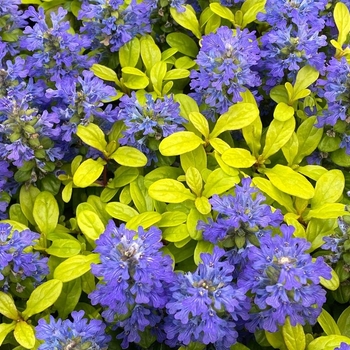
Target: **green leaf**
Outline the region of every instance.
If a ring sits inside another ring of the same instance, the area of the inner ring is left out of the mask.
[[[56,239],[48,249],[46,249],[46,253],[59,257],[64,258],[66,258],[79,254],[81,250],[81,246],[79,242],[77,241],[72,240],[68,239]]]
[[[271,169],[265,169],[265,173],[273,185],[278,189],[283,192],[300,198],[307,199],[311,199],[314,195],[314,189],[310,183],[306,179],[306,178],[296,172],[289,167],[283,165],[277,164]]]
[[[82,290],[81,283],[81,278],[76,279],[63,284],[63,288],[59,297],[54,304],[54,305],[58,312],[59,317],[62,319],[66,319],[69,315],[74,309],[79,301],[81,294]]]
[[[274,111],[274,118],[279,121],[284,122],[293,117],[294,115],[294,108],[290,106],[283,102],[279,102],[281,103],[278,103]]]
[[[195,206],[196,208],[201,214],[206,215],[210,213],[211,211],[211,205],[207,197],[201,196],[202,197],[197,197],[195,200]]]
[[[256,17],[259,12],[263,12],[264,8],[265,8],[266,0],[246,0],[242,5],[241,10],[244,14],[243,17],[242,28],[246,27],[246,25],[256,20]]]
[[[134,38],[125,44],[120,48],[118,53],[119,55],[119,61],[122,68],[125,67],[134,67],[137,65],[140,55],[141,50],[140,46],[140,42],[138,38],[134,36]]]
[[[116,82],[119,81],[116,73],[111,69],[105,66],[98,64],[93,64],[91,68],[90,69],[96,76],[104,80],[108,81],[112,81]]]
[[[33,212],[34,202],[36,198],[40,192],[40,190],[32,185],[26,186],[27,185],[22,185],[20,190],[19,197],[19,198],[21,209],[23,213],[28,220],[32,225],[35,225],[35,221],[33,216]]]
[[[205,241],[200,241],[202,240],[198,241],[194,252],[194,260],[197,266],[201,261],[201,257],[199,256],[203,253],[212,253],[214,248],[214,246],[212,243]]]
[[[321,207],[324,204],[337,202],[341,198],[344,188],[345,184],[345,180],[344,175],[342,171],[335,169],[331,169],[333,170],[328,171],[321,176],[318,180],[315,187],[315,194],[311,201],[311,207],[314,209]]]
[[[270,95],[271,99],[277,103],[283,102],[287,104],[289,103],[289,96],[286,87],[282,85],[278,85],[278,86],[273,87],[270,92]]]
[[[175,49],[179,52],[183,54],[191,57],[196,58],[198,53],[198,47],[196,43],[192,38],[185,34],[180,32],[175,32],[168,34],[166,38],[166,41],[171,48]],[[163,57],[162,59],[164,60],[167,58]]]
[[[327,169],[321,166],[315,165],[307,165],[303,166],[299,166],[296,170],[302,174],[316,181],[318,181],[321,176],[326,173],[327,173]]]
[[[189,77],[190,73],[190,71],[186,69],[172,69],[165,74],[164,79],[165,81],[170,80],[174,80],[181,79]]]
[[[318,322],[321,326],[326,335],[341,335],[341,333],[338,326],[332,316],[324,309],[322,309],[322,311],[318,318],[317,319]]]
[[[189,114],[189,118],[191,122],[198,131],[207,139],[209,138],[209,125],[208,121],[201,113],[197,112],[193,112]]]
[[[204,214],[200,212],[197,208],[191,208],[189,213],[188,216],[186,224],[187,225],[187,229],[191,238],[198,241],[203,239],[202,232],[201,230],[197,229],[198,222],[201,221],[207,221],[207,214],[209,213]],[[211,205],[208,202],[209,206]]]
[[[262,123],[260,118],[256,118],[252,123],[242,129],[242,133],[245,140],[252,153],[255,157],[258,157],[260,149],[261,149],[261,143],[262,127]]]
[[[327,280],[325,278],[321,277],[320,278],[320,284],[324,287],[330,290],[334,291],[338,289],[340,283],[339,278],[336,272],[332,269],[331,273],[332,275],[331,279]]]
[[[235,168],[249,168],[254,165],[257,161],[257,160],[248,150],[240,148],[230,148],[222,154],[222,159],[226,164]]]
[[[162,236],[163,239],[169,242],[179,242],[189,237],[189,233],[186,224],[180,224],[180,225],[173,227],[169,227],[165,229],[164,230]]]
[[[201,194],[203,183],[202,177],[198,169],[197,169],[193,167],[189,167],[186,172],[186,182],[189,188],[199,197]]]
[[[150,79],[153,85],[154,89],[158,95],[161,95],[163,83],[164,78],[167,72],[167,64],[161,61],[154,64],[150,71]]]
[[[125,222],[129,221],[132,217],[136,216],[139,214],[136,210],[129,206],[125,204],[117,202],[109,202],[111,203],[107,203],[106,208],[107,213],[112,216],[112,217]]]
[[[295,118],[291,118],[285,121],[282,121],[275,119],[272,121],[267,131],[265,145],[263,149],[262,155],[264,159],[268,159],[272,155],[279,151],[289,140],[294,132],[295,126]]]
[[[161,61],[161,52],[159,48],[155,43],[153,39],[150,35],[147,34],[142,36],[140,40],[141,48],[141,54],[142,60],[147,71],[150,71],[153,66],[157,63]]]
[[[348,35],[350,31],[350,17],[349,10],[345,4],[341,2],[340,2],[335,5],[333,16],[334,16],[334,19],[339,32],[338,36],[338,40],[337,40],[340,46],[342,46],[346,41],[348,37]]]
[[[203,146],[200,146],[195,149],[189,152],[180,155],[180,160],[182,169],[186,172],[188,168],[192,167],[192,166],[199,170],[200,171],[207,168],[207,155]]]
[[[193,9],[190,5],[185,5],[185,11],[183,12],[177,12],[176,8],[171,7],[170,9],[170,13],[173,19],[180,25],[186,29],[190,30],[199,40],[201,37],[200,27],[195,13]]]
[[[190,192],[190,190],[185,187],[181,182],[171,179],[162,179],[153,183],[149,188],[149,194],[152,198],[161,202],[174,203],[179,203],[183,202],[187,200],[195,200],[196,196]]]
[[[31,294],[27,302],[27,308],[23,311],[22,315],[24,318],[26,320],[33,315],[41,312],[47,309],[52,305],[53,305],[58,298],[61,292],[63,284],[60,280],[56,279],[52,279],[46,282],[45,282],[36,288]],[[68,258],[65,262],[69,260]]]
[[[135,90],[144,89],[149,85],[149,78],[140,70],[136,68],[132,67],[123,67],[122,70],[123,82],[124,84],[127,88]]]
[[[138,227],[141,226],[145,229],[155,224],[160,221],[162,217],[160,213],[154,212],[144,212],[133,217],[127,222],[126,227],[128,229],[137,231]]]
[[[307,240],[312,243],[312,245],[310,251],[312,251],[316,249],[324,244],[323,237],[327,235],[329,235],[334,232],[334,228],[338,226],[337,221],[336,219],[328,219],[324,220],[316,219],[312,218],[308,223],[306,228],[306,232]]]
[[[187,56],[183,56],[179,58],[175,61],[175,67],[179,69],[188,69],[193,68],[196,64],[196,62],[188,57]]]
[[[305,219],[308,220],[312,218],[327,219],[332,218],[336,218],[340,216],[346,215],[347,212],[345,210],[345,205],[340,203],[326,203],[321,206],[316,208],[309,211]]]
[[[111,156],[111,158],[115,160],[118,163],[125,166],[134,167],[142,167],[146,165],[147,163],[147,158],[142,152],[135,148],[127,146],[122,146],[124,147],[119,147]]]
[[[174,97],[174,101],[179,103],[180,105],[180,115],[186,119],[189,120],[189,116],[191,112],[199,112],[199,108],[195,100],[189,96],[184,94],[176,94]],[[197,130],[195,129],[195,127],[193,131]]]
[[[337,325],[342,335],[350,337],[350,306],[349,306],[342,312],[337,321]]]
[[[273,333],[266,331],[264,333],[265,337],[268,342],[273,348],[283,350],[287,350],[287,348],[284,341],[283,335],[281,329],[277,330],[279,331]]]
[[[10,295],[0,291],[0,313],[10,319],[17,321],[19,318],[19,314],[13,299]]]
[[[205,142],[199,137],[192,132],[188,131],[181,131],[172,134],[169,136],[163,139],[159,145],[159,150],[162,155],[167,156],[171,156],[180,155],[192,151],[198,147],[199,145]]]
[[[114,178],[108,184],[108,188],[118,188],[123,187],[129,184],[135,180],[136,180],[139,175],[139,169],[125,166],[121,166],[115,171],[114,176]]]
[[[106,149],[107,145],[103,131],[96,125],[90,122],[87,126],[79,125],[78,124],[76,133],[81,139],[84,142],[88,145],[102,152]]]
[[[161,219],[157,224],[158,227],[172,227],[177,226],[185,222],[187,218],[186,214],[180,211],[169,211],[161,214]]]
[[[240,181],[238,177],[233,177],[226,174],[222,169],[218,168],[211,172],[206,181],[202,195],[208,198],[214,195],[215,194],[219,195],[234,187],[234,185]]]
[[[288,350],[304,350],[306,346],[305,334],[303,328],[301,324],[297,324],[296,326],[292,326],[290,322],[290,318],[288,316],[285,323],[282,328],[282,332],[285,344],[286,344]]]
[[[34,331],[31,325],[30,325],[24,321],[18,321],[14,329],[14,336],[16,340],[20,345],[26,349],[33,349],[36,340],[35,337]]]
[[[209,5],[212,12],[216,14],[222,18],[229,20],[232,23],[234,23],[234,15],[230,9],[224,6],[223,6],[219,3],[212,3]]]
[[[344,148],[343,148],[336,150],[337,151],[331,153],[330,157],[331,159],[336,165],[344,167],[350,167],[350,156],[346,153],[346,149]]]
[[[169,59],[173,57],[178,51],[178,49],[176,48],[170,47],[172,48],[166,49],[166,50],[162,52],[161,60],[165,62]],[[174,34],[178,34],[176,33],[172,33],[168,35]],[[183,33],[178,33],[181,34]]]
[[[319,349],[326,350],[333,350],[337,347],[339,347],[342,342],[344,342],[349,345],[350,345],[350,338],[344,336],[336,335],[332,335],[330,336],[323,336],[319,337],[314,340],[308,345],[307,350],[321,350]]]
[[[298,152],[299,146],[298,139],[295,132],[293,132],[289,140],[282,148],[282,152],[288,163],[288,166],[293,166],[294,162],[294,160]]]
[[[249,103],[242,103],[244,102],[232,105],[227,112],[221,115],[217,121],[213,130],[209,136],[210,138],[214,138],[225,131],[230,130],[237,130],[245,127],[252,123],[259,115],[259,111],[255,104]]]
[[[301,68],[297,74],[296,80],[294,86],[293,100],[297,100],[297,96],[300,92],[308,87],[317,80],[319,76],[319,72],[314,68],[310,66],[305,66]]]
[[[49,192],[46,191],[39,193],[35,200],[33,208],[33,215],[35,222],[39,228],[40,232],[47,234],[55,230],[56,226],[57,226],[59,214],[59,210],[57,202],[53,195]]]
[[[78,255],[71,257],[59,264],[56,268],[54,272],[54,278],[63,282],[68,282],[73,280],[81,276],[87,272],[91,269],[91,264],[94,263],[96,264],[99,263],[99,254],[91,254],[87,255]]]
[[[149,197],[147,189],[145,186],[144,182],[144,178],[143,176],[139,176],[136,180],[131,183],[130,184],[130,194],[132,199],[135,206],[139,212],[140,213],[153,210],[153,202],[152,198]]]
[[[16,322],[13,322],[9,324],[5,323],[1,323],[0,326],[0,346],[1,346],[5,339],[8,334],[13,330],[14,330],[15,326],[16,326]]]
[[[28,226],[28,221],[21,209],[21,207],[19,203],[18,203],[11,205],[11,206],[9,210],[9,216],[10,220],[16,221],[21,223],[26,226]]]
[[[96,160],[92,159],[88,159],[81,163],[73,176],[73,181],[74,185],[81,188],[85,188],[93,184],[101,175],[104,169],[105,161],[100,158]]]
[[[94,241],[94,240],[98,239],[102,232],[104,232],[105,228],[105,227],[99,216],[94,212],[89,210],[83,210],[77,214],[77,222],[79,227],[85,236]]]

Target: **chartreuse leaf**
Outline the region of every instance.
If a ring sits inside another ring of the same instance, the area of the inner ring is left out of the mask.
[[[130,194],[134,204],[137,209],[140,213],[153,210],[153,201],[148,194],[148,191],[144,183],[144,177],[140,175],[136,180],[130,183]]]
[[[211,211],[211,205],[207,197],[201,196],[202,197],[197,197],[195,200],[195,206],[196,208],[201,214],[206,215],[210,213]]]
[[[92,159],[88,159],[81,163],[73,176],[73,181],[74,185],[78,187],[83,188],[87,187],[91,185],[99,178],[103,171],[106,161],[100,158],[96,160]]]
[[[73,187],[73,181],[69,181],[65,186],[62,191],[62,200],[66,203],[68,203],[70,200],[72,195]]]
[[[166,41],[171,48],[175,49],[179,52],[183,54],[193,58],[197,57],[198,51],[198,47],[196,43],[192,38],[185,34],[180,32],[172,32],[174,33],[169,33],[166,38]],[[165,60],[164,56],[162,59]],[[174,54],[176,53],[175,51]]]
[[[342,195],[344,188],[345,184],[345,180],[343,172],[334,168],[333,170],[328,171],[321,176],[316,183],[315,190],[315,194],[311,201],[311,207],[314,209],[318,208],[327,203],[333,203],[338,201]]]
[[[260,149],[261,149],[261,143],[262,127],[262,123],[260,118],[256,118],[252,123],[242,129],[242,133],[245,140],[252,153],[255,157],[258,157]]]
[[[33,349],[33,348],[35,344],[36,340],[33,327],[26,322],[24,321],[18,321],[16,325],[15,326],[14,332],[14,336],[16,340],[20,345],[26,349]]]
[[[341,333],[338,326],[332,316],[324,309],[322,309],[322,311],[318,318],[317,319],[318,322],[321,326],[326,335],[341,335]]]
[[[80,139],[88,145],[102,152],[106,149],[107,145],[103,131],[96,125],[90,122],[87,126],[79,125],[78,124],[76,133],[80,138]]]
[[[14,322],[7,324],[9,323],[1,323],[0,326],[0,346],[1,346],[7,335],[13,330],[14,330],[15,326],[16,326],[16,322],[14,320]]]
[[[198,147],[199,145],[205,142],[199,137],[192,132],[188,131],[181,131],[172,134],[169,136],[163,139],[159,145],[159,150],[162,155],[167,156],[171,156],[180,155],[192,151]]]
[[[287,194],[280,190],[276,187],[268,180],[261,177],[254,177],[252,181],[254,185],[258,187],[259,189],[288,210],[288,212],[295,213],[295,210],[293,206],[293,202],[291,197]]]
[[[179,242],[189,237],[189,233],[186,224],[180,224],[180,225],[173,227],[169,227],[165,229],[164,230],[162,236],[163,239],[169,242]]]
[[[241,10],[243,13],[243,15],[242,28],[246,27],[246,25],[256,20],[256,17],[259,12],[263,12],[266,2],[266,0],[246,0],[242,5]]]
[[[83,210],[77,213],[77,222],[80,229],[83,233],[85,236],[94,241],[94,240],[98,239],[101,234],[105,229],[105,227],[102,221],[98,215],[94,212],[89,210]]]
[[[163,94],[162,93],[163,81],[167,71],[167,65],[165,62],[161,61],[154,64],[150,71],[150,79],[153,85],[154,91],[159,95]]]
[[[322,137],[323,132],[323,128],[317,128],[313,125],[317,122],[316,117],[310,117],[305,119],[299,127],[296,133],[298,138],[299,148],[297,156],[295,157],[295,161],[298,165],[302,161],[304,157],[311,154],[317,147]]]
[[[244,345],[240,343],[236,343],[230,347],[230,350],[249,350],[249,348]]]
[[[293,236],[306,239],[306,234],[304,226],[298,221],[299,215],[292,213],[288,213],[284,215],[284,220],[287,224],[295,227],[295,231],[293,232]]]
[[[314,195],[314,188],[306,178],[296,172],[289,167],[283,165],[277,164],[271,169],[265,169],[265,173],[266,175],[274,186],[281,191],[288,194],[305,199],[311,199]]]
[[[348,7],[344,4],[344,3],[341,2],[337,3],[334,9],[334,14],[333,12],[335,22],[339,32],[337,41],[340,46],[342,46],[345,42],[350,31],[350,15]]]
[[[118,85],[120,85],[119,80],[116,73],[111,69],[105,66],[98,64],[93,64],[91,68],[90,69],[96,76],[104,80],[108,81],[112,81],[116,83]]]
[[[320,277],[320,284],[324,287],[330,290],[334,291],[339,288],[340,281],[338,276],[336,272],[332,269],[331,272],[331,279],[328,280],[322,277]]]
[[[316,181],[318,181],[320,177],[328,171],[327,169],[321,166],[317,165],[306,165],[304,166],[299,166],[296,170],[300,173]]]
[[[22,313],[23,318],[26,320],[33,315],[41,312],[45,310],[55,303],[61,292],[63,284],[59,279],[52,279],[46,282],[45,282],[36,288],[31,294],[27,302],[27,307]]]
[[[23,213],[19,203],[17,203],[10,206],[9,215],[10,220],[16,221],[23,224],[24,225],[28,226],[28,221],[24,214]]]
[[[272,121],[267,131],[265,145],[263,149],[262,155],[264,159],[268,159],[272,155],[279,151],[289,140],[294,132],[295,126],[295,119],[290,117],[287,121],[282,121],[275,119]]]
[[[322,220],[314,218],[310,218],[312,219],[308,222],[306,229],[306,232],[307,240],[312,243],[310,251],[312,251],[316,249],[324,244],[323,237],[332,233],[333,233],[334,229],[338,226],[337,221],[336,219],[328,219]]]
[[[10,319],[15,320],[15,321],[19,319],[19,314],[16,307],[13,299],[10,295],[0,291],[0,313]]]
[[[239,177],[233,177],[226,174],[222,169],[218,168],[211,172],[207,178],[206,181],[202,195],[208,198],[215,194],[219,195],[234,187],[234,185],[240,181]],[[238,171],[237,174],[238,176]]]
[[[130,229],[131,230],[137,230],[139,226],[141,226],[145,229],[146,229],[160,221],[162,216],[159,213],[155,212],[145,212],[133,217],[126,223],[126,228]]]
[[[295,132],[293,132],[288,142],[281,148],[284,156],[286,159],[288,163],[288,166],[292,166],[294,164],[294,160],[298,152],[299,146],[298,139]]]
[[[345,205],[341,203],[326,203],[321,206],[316,208],[309,211],[305,219],[310,220],[311,218],[328,219],[332,218],[336,218],[343,215],[346,215],[347,212],[345,210]]]
[[[161,220],[157,222],[157,226],[160,227],[172,227],[177,226],[185,222],[187,218],[186,214],[180,211],[168,211],[161,214]]]
[[[49,192],[43,191],[36,197],[33,208],[33,216],[36,224],[39,228],[40,232],[47,234],[51,232],[56,228],[58,221],[59,214],[59,210],[57,202],[53,195]]]
[[[252,123],[259,115],[259,111],[256,105],[251,103],[242,103],[244,102],[232,105],[227,112],[221,115],[217,121],[213,130],[209,135],[210,139],[216,137],[225,131],[230,130],[237,130],[245,127]]]
[[[301,324],[297,324],[296,326],[292,326],[290,322],[290,318],[288,316],[285,323],[282,327],[282,333],[284,341],[288,350],[304,350],[306,346],[305,334],[303,328]]]
[[[127,88],[135,90],[144,89],[148,86],[149,82],[149,78],[147,77],[145,73],[138,69],[133,67],[123,67],[122,70],[123,83]]]
[[[274,111],[274,118],[279,121],[284,122],[289,119],[293,117],[294,113],[294,108],[290,106],[283,102],[279,102],[281,103],[278,103]]]
[[[60,281],[64,282],[68,282],[77,278],[81,276],[87,272],[91,269],[91,264],[94,263],[96,264],[99,263],[99,254],[90,254],[88,255],[77,255],[69,258],[64,261],[57,266],[54,272],[54,278]]]
[[[51,255],[63,258],[66,258],[79,254],[81,250],[81,246],[79,242],[79,241],[67,239],[56,239],[49,248],[46,249],[46,252]]]
[[[141,51],[141,55],[143,63],[146,68],[147,72],[151,71],[150,70],[156,63],[161,61],[161,52],[159,48],[155,43],[151,35],[146,34],[141,37],[140,41]]]
[[[209,138],[209,125],[208,121],[201,113],[197,112],[193,112],[189,114],[189,118],[191,122],[198,131],[207,139]]]
[[[197,19],[196,14],[192,7],[190,5],[186,5],[184,6],[185,10],[184,12],[178,12],[175,8],[171,7],[170,9],[170,13],[173,19],[179,24],[183,27],[189,30],[199,39],[201,38],[201,35],[199,23]]]
[[[333,350],[338,347],[339,347],[342,342],[346,343],[346,344],[350,345],[350,338],[346,337],[347,336],[335,335],[332,335],[328,336],[322,336],[317,338],[310,343],[309,344],[306,350],[321,350],[319,349],[326,350]]]
[[[203,185],[202,177],[198,169],[194,168],[195,167],[191,167],[187,169],[186,174],[186,182],[188,186],[192,191],[194,193],[199,197],[201,196],[201,193]]]
[[[19,196],[20,204],[22,212],[31,224],[35,225],[35,221],[33,215],[33,210],[35,199],[40,192],[40,190],[32,185],[26,186],[27,185],[22,185]]]
[[[214,248],[214,245],[211,243],[207,241],[199,240],[194,251],[194,262],[195,262],[197,266],[201,261],[200,255],[203,253],[212,253]]]
[[[146,165],[147,163],[147,158],[142,152],[135,148],[127,146],[122,146],[124,147],[119,147],[111,156],[110,158],[114,159],[116,162],[122,165],[132,167],[142,167]]]
[[[229,20],[232,23],[234,23],[234,15],[230,9],[224,6],[223,6],[219,3],[211,3],[210,6],[211,11],[216,14],[222,18]]]
[[[337,321],[337,325],[342,335],[350,337],[350,306],[349,306],[342,312]]]
[[[125,222],[129,221],[132,217],[137,216],[139,213],[133,208],[125,204],[117,202],[109,202],[111,203],[107,203],[106,208],[107,213],[112,216],[112,217]]]
[[[174,203],[180,203],[187,200],[195,200],[196,196],[190,192],[190,190],[185,187],[182,183],[176,180],[170,179],[162,179],[155,182],[148,188],[149,194],[152,198],[161,202]]]
[[[283,350],[287,350],[282,333],[283,332],[279,329],[278,331],[273,333],[266,331],[264,333],[266,338],[268,342],[273,348]]]
[[[319,76],[319,72],[314,68],[310,66],[305,66],[301,68],[297,74],[296,80],[294,85],[294,89],[292,99],[294,101],[304,96],[301,95],[302,91],[304,90],[317,80]]]
[[[230,145],[221,139],[219,138],[213,138],[209,140],[210,145],[221,155],[222,154],[226,151],[231,148]]]
[[[133,38],[133,39],[129,41],[120,48],[118,53],[119,55],[119,61],[122,68],[125,67],[134,67],[136,66],[139,59],[141,50],[140,45],[140,40],[136,37]]]
[[[186,172],[188,168],[193,167],[194,167],[200,171],[207,168],[207,155],[203,146],[200,145],[200,146],[193,150],[189,152],[180,155],[180,160],[182,169]]]
[[[221,158],[226,164],[235,168],[248,168],[255,164],[257,160],[256,159],[248,150],[241,148],[230,148],[222,154]]]
[[[186,69],[172,69],[165,74],[164,79],[165,81],[170,80],[174,80],[187,78],[190,74],[190,73],[191,72]]]

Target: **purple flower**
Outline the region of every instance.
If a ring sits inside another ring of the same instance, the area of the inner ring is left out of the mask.
[[[266,199],[262,193],[255,187],[251,185],[251,178],[242,178],[242,186],[235,185],[235,196],[229,195],[220,196],[215,195],[209,200],[213,209],[219,213],[217,218],[214,222],[211,218],[208,224],[200,221],[197,227],[202,230],[204,239],[213,243],[235,237],[243,237],[250,234],[259,234],[259,229],[271,226],[279,226],[283,219],[283,216],[280,210],[272,211],[270,206],[262,203]],[[243,245],[238,247],[242,248]]]
[[[311,255],[305,252],[310,248],[310,243],[303,239],[291,237],[296,228],[282,224],[281,229],[282,236],[274,236],[266,235],[260,239],[260,248],[254,246],[249,249],[248,255],[249,261],[238,279],[238,286],[253,295],[256,308],[251,311],[251,320],[246,324],[246,328],[251,332],[261,329],[276,333],[278,326],[282,326],[289,315],[292,325],[308,323],[314,325],[326,300],[326,291],[319,285],[321,276],[326,279],[331,279],[331,269],[320,256],[313,262]]]
[[[333,350],[350,350],[350,345],[344,342],[342,342],[339,347],[337,347]]]
[[[64,320],[59,319],[56,321],[50,314],[50,320],[48,323],[44,318],[39,319],[38,324],[36,327],[36,337],[40,340],[45,341],[39,346],[38,350],[69,349],[92,349],[107,350],[111,337],[105,333],[106,325],[100,320],[90,320],[83,318],[84,314],[84,311],[75,311],[71,313],[73,321],[68,319]]]
[[[27,248],[36,244],[33,242],[39,238],[39,234],[31,231],[28,229],[20,232],[16,230],[13,231],[11,236],[12,225],[0,223],[0,281],[1,289],[7,291],[10,286],[14,285],[17,292],[21,292],[25,288],[21,284],[22,281],[28,278],[33,279],[35,284],[39,284],[49,272],[47,264],[48,258],[42,256],[37,252],[33,252]]]
[[[213,119],[215,112],[221,114],[227,111],[233,102],[243,101],[239,93],[246,91],[246,88],[260,86],[260,79],[257,74],[252,69],[258,62],[260,57],[260,53],[254,32],[250,33],[247,29],[241,30],[238,27],[234,34],[232,29],[225,26],[218,28],[217,32],[207,35],[202,38],[202,45],[196,61],[199,66],[199,71],[192,70],[190,86],[195,92],[190,95],[200,104],[206,104],[210,110],[206,112],[208,117]]]
[[[160,250],[162,246],[161,239],[161,231],[153,226],[147,232],[140,226],[137,232],[125,228],[125,224],[117,228],[112,220],[108,224],[105,231],[96,242],[97,246],[95,252],[100,253],[101,264],[92,265],[92,273],[99,278],[103,277],[89,296],[93,305],[100,304],[105,308],[101,315],[109,322],[116,322],[115,327],[129,327],[133,332],[123,331],[123,347],[127,349],[129,342],[140,340],[136,334],[147,326],[155,326],[155,320],[159,320],[153,311],[163,308],[168,300],[166,285],[173,280],[172,263],[169,256],[163,256]]]
[[[120,144],[132,146],[137,148],[144,153],[148,155],[150,159],[156,160],[155,150],[158,150],[158,145],[163,138],[183,129],[182,124],[187,122],[180,115],[179,104],[174,101],[172,96],[154,100],[151,94],[146,94],[146,99],[145,104],[141,104],[136,98],[136,94],[133,92],[131,97],[124,95],[120,100],[118,119],[123,120],[125,124],[126,128],[123,132],[124,136],[119,140]]]
[[[213,254],[202,253],[201,258],[203,262],[199,265],[196,271],[184,273],[179,272],[176,279],[170,286],[171,297],[166,306],[167,312],[164,329],[168,339],[166,342],[171,346],[182,345],[187,345],[191,342],[198,342],[207,345],[211,343],[218,349],[229,349],[236,341],[238,334],[236,330],[236,324],[239,319],[247,319],[247,311],[250,305],[246,296],[241,289],[236,286],[232,281],[232,273],[235,268],[224,259],[225,251],[215,246]]]

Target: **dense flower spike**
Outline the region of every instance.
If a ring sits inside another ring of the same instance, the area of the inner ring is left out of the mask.
[[[235,268],[224,259],[225,251],[215,246],[213,254],[201,253],[202,262],[195,272],[178,273],[176,279],[170,287],[171,295],[170,301],[166,305],[168,315],[165,319],[165,330],[168,339],[167,343],[171,346],[174,346],[182,344],[187,345],[191,342],[199,342],[207,345],[211,343],[215,345],[217,349],[229,349],[236,341],[238,334],[235,328],[236,324],[239,319],[247,319],[247,311],[249,308],[248,298],[242,292],[232,281],[232,273]]]
[[[132,146],[137,148],[144,153],[148,155],[149,160],[157,160],[155,152],[158,148],[160,141],[164,138],[176,132],[184,129],[182,125],[187,121],[179,115],[180,111],[178,103],[174,102],[173,97],[164,96],[164,99],[155,99],[149,94],[145,94],[145,103],[141,104],[137,99],[134,91],[131,96],[124,95],[120,100],[118,119],[123,120],[126,128],[123,132],[124,136],[119,140],[120,144]]]
[[[34,240],[39,239],[39,234],[33,232],[28,229],[20,232],[15,229],[11,235],[12,226],[9,224],[0,223],[0,289],[6,291],[13,286],[18,293],[22,292],[25,287],[21,282],[28,278],[33,279],[35,284],[39,284],[49,272],[47,264],[48,258],[42,256],[37,252],[33,252],[27,249],[34,245]]]
[[[61,319],[55,320],[51,315],[49,323],[44,319],[39,319],[38,324],[36,327],[36,337],[43,342],[38,349],[41,350],[55,350],[80,349],[107,350],[111,337],[105,333],[106,325],[100,320],[90,320],[83,318],[84,314],[84,311],[74,311],[71,315],[73,320],[72,321],[68,319],[62,321]]]
[[[235,196],[229,195],[220,196],[214,195],[210,200],[213,210],[217,211],[219,214],[216,220],[209,219],[209,223],[199,222],[198,229],[202,229],[204,239],[214,243],[236,236],[244,237],[246,234],[255,233],[260,236],[261,232],[260,229],[270,226],[278,226],[283,220],[283,216],[280,210],[272,211],[270,206],[262,203],[266,199],[262,193],[255,186],[251,186],[251,178],[242,178],[242,186],[235,185]]]
[[[221,114],[227,111],[230,106],[235,102],[242,101],[240,93],[246,91],[247,88],[259,86],[261,81],[257,73],[251,69],[258,63],[260,57],[258,45],[254,32],[250,33],[247,29],[241,30],[238,28],[235,32],[229,28],[224,26],[217,29],[218,32],[207,35],[202,38],[201,48],[196,61],[199,66],[199,71],[192,70],[190,86],[195,92],[190,95],[200,104],[205,104],[204,112],[208,117],[213,118],[215,113]]]
[[[83,26],[81,29],[92,41],[92,48],[101,48],[104,46],[109,47],[112,52],[117,51],[122,46],[134,38],[138,34],[142,35],[151,32],[151,15],[152,11],[156,6],[156,1],[148,0],[142,2],[138,2],[134,0],[130,1],[127,6],[123,1],[117,0],[113,1],[103,0],[83,0],[82,6],[79,14],[78,19],[82,20]]]
[[[97,246],[95,252],[100,253],[101,264],[92,266],[92,271],[95,276],[103,279],[97,284],[96,290],[88,295],[93,305],[100,304],[105,308],[101,315],[109,322],[116,322],[116,326],[122,326],[130,331],[125,330],[124,335],[123,347],[127,349],[129,342],[140,341],[137,331],[143,331],[146,326],[155,326],[157,317],[154,313],[155,309],[164,307],[168,299],[166,285],[173,280],[172,262],[169,256],[163,256],[160,250],[162,246],[161,239],[161,231],[153,226],[147,232],[140,226],[137,232],[126,229],[124,224],[117,228],[112,219],[108,224],[105,231],[96,242]]]
[[[325,301],[325,290],[319,285],[321,276],[326,279],[331,279],[331,269],[320,256],[313,262],[311,255],[305,252],[310,248],[310,243],[303,239],[291,237],[295,229],[293,226],[281,225],[282,236],[273,236],[266,235],[260,239],[260,248],[251,246],[248,253],[249,261],[238,280],[238,286],[253,294],[255,307],[251,310],[251,320],[246,325],[247,329],[252,332],[262,329],[272,332],[276,332],[279,326],[283,325],[288,315],[292,325],[308,323],[314,325]]]

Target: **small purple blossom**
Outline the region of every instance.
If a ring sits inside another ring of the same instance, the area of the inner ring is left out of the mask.
[[[348,344],[344,342],[342,342],[339,347],[337,347],[333,350],[350,350],[350,344]]]
[[[291,237],[295,229],[293,226],[281,225],[282,236],[274,236],[266,235],[260,239],[260,247],[250,247],[248,254],[249,260],[238,279],[238,286],[253,294],[254,302],[256,309],[251,310],[251,319],[245,326],[250,332],[254,332],[258,329],[263,329],[272,332],[276,332],[279,326],[283,325],[288,315],[293,326],[308,323],[312,325],[316,323],[318,317],[326,300],[326,291],[319,285],[321,276],[326,279],[331,279],[331,269],[324,261],[322,256],[313,261],[311,255],[305,252],[310,248],[311,244],[304,239]]]
[[[84,318],[84,311],[73,311],[71,315],[73,320],[67,319],[62,321],[61,319],[55,320],[50,314],[50,320],[48,323],[44,318],[39,319],[38,324],[35,329],[36,331],[36,337],[43,342],[38,349],[41,350],[51,350],[55,349],[59,350],[68,349],[86,349],[107,350],[111,337],[105,333],[106,325],[100,320],[93,319],[91,320]]]

